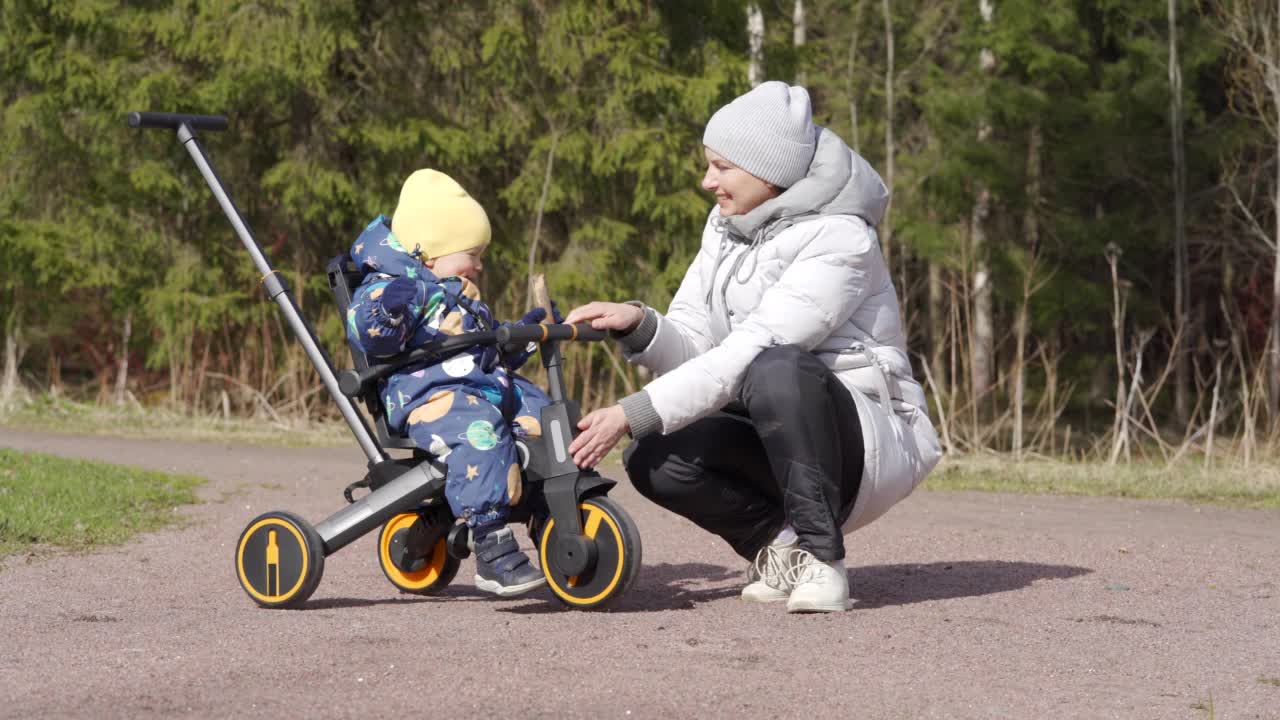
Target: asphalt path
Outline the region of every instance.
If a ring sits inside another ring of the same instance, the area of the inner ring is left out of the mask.
[[[90,553],[21,555],[0,560],[0,718],[315,717],[427,716],[457,718],[837,717],[842,718],[1210,718],[1280,718],[1280,512],[1196,506],[1174,502],[918,491],[882,519],[847,539],[854,610],[834,615],[787,615],[781,606],[748,605],[738,598],[746,565],[721,542],[636,495],[616,466],[603,471],[622,481],[612,495],[634,516],[643,537],[644,565],[636,584],[611,613],[564,610],[547,589],[506,601],[475,591],[470,560],[441,597],[399,595],[378,569],[372,533],[328,558],[321,586],[301,611],[260,610],[240,589],[233,571],[233,547],[246,522],[265,510],[290,510],[316,523],[342,506],[341,489],[364,472],[357,448],[289,449],[48,434],[0,428],[0,446],[203,475],[202,504],[180,509],[183,525]]]

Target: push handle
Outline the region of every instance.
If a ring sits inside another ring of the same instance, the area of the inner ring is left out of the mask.
[[[548,324],[505,326],[497,329],[495,335],[498,343],[503,345],[512,344],[520,345],[532,342],[540,343],[550,341],[599,341],[608,338],[608,331],[594,329],[588,322],[578,324]]]
[[[175,130],[182,124],[186,124],[191,130],[220,131],[226,130],[229,125],[227,117],[219,115],[196,115],[173,113],[151,112],[130,112],[127,117],[129,127],[147,129],[166,129]]]

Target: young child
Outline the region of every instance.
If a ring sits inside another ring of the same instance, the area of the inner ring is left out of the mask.
[[[503,597],[525,593],[546,583],[543,574],[524,556],[506,523],[510,507],[521,500],[521,466],[514,438],[540,436],[540,410],[550,402],[543,391],[514,373],[530,356],[526,351],[502,356],[496,346],[470,348],[439,363],[408,365],[386,380],[382,390],[390,428],[406,433],[414,443],[447,464],[446,497],[454,514],[470,525],[476,557],[476,587]],[[368,274],[355,293],[347,314],[347,337],[354,347],[371,356],[388,356],[418,347],[443,333],[449,335],[495,328],[495,323],[474,282],[483,268],[482,256],[492,236],[485,210],[453,178],[434,170],[418,170],[405,181],[391,222],[380,216],[367,226],[351,248],[351,259]],[[527,314],[518,324],[536,324],[546,317],[540,308]]]

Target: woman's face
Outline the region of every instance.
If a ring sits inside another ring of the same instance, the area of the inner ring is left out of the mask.
[[[722,216],[740,215],[749,212],[767,200],[777,196],[779,192],[776,187],[754,176],[730,162],[710,149],[704,147],[708,167],[701,184],[703,188],[714,193]]]

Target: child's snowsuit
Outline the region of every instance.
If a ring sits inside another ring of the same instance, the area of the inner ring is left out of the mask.
[[[510,507],[520,501],[522,469],[514,438],[541,436],[540,412],[551,401],[542,390],[514,372],[530,357],[526,351],[502,356],[495,346],[474,347],[436,364],[421,363],[407,366],[380,384],[389,426],[408,435],[414,443],[447,464],[446,497],[455,516],[464,518],[470,527],[490,527],[505,523]],[[438,278],[392,236],[389,222],[381,215],[368,225],[351,248],[351,259],[367,274],[355,292],[347,314],[346,333],[353,346],[370,356],[390,356],[422,345],[436,337],[495,328],[491,310],[481,302],[477,286],[462,278]]]

